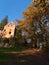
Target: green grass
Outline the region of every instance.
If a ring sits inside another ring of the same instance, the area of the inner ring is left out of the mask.
[[[8,51],[6,52],[10,51],[8,52],[12,51],[15,51],[16,49],[11,47],[6,47],[8,48],[2,47],[0,47],[0,52],[3,51],[1,52]],[[19,49],[17,49],[17,50],[18,50]]]
[[[18,54],[6,53],[3,52],[8,52],[17,51],[21,51],[27,48],[22,47],[21,49],[21,47],[19,48],[14,48],[10,47],[4,48],[6,47],[0,47],[0,65],[27,65],[27,62],[26,61],[22,62],[19,62],[24,59],[20,57],[22,56],[18,56]]]
[[[3,52],[8,52],[17,51],[21,51],[26,49],[26,47],[22,47],[18,48],[10,47],[4,48],[6,47],[0,47],[0,53]]]
[[[18,54],[12,54],[12,53],[4,53],[4,52],[11,52],[11,51],[21,51],[24,50],[24,48],[12,48],[12,47],[5,48],[5,47],[0,47],[0,65],[42,65],[41,63],[44,63],[42,62],[42,59],[40,59],[40,57],[36,55],[31,55],[31,54],[26,55],[25,54],[21,56],[19,52]],[[37,62],[40,61],[40,63]],[[45,64],[42,64],[45,65]],[[26,49],[26,48],[25,49]],[[43,58],[43,57],[42,57]],[[38,59],[38,60],[37,60]],[[45,62],[45,61],[44,62]]]
[[[23,58],[20,57],[22,56],[18,56],[14,54],[9,53],[11,54],[7,53],[0,53],[0,65],[27,65],[27,63]],[[24,60],[24,62],[22,61]]]

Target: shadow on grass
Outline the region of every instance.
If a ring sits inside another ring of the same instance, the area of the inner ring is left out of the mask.
[[[43,59],[44,58],[37,55],[29,55],[31,54],[25,55],[25,54],[21,56],[22,55],[12,54],[4,53],[0,53],[0,65],[49,65],[49,61],[48,63],[47,60]]]
[[[21,51],[27,49],[27,47],[22,47],[18,48],[10,47],[5,48],[7,47],[0,47],[0,53],[4,52],[8,52],[17,51]]]

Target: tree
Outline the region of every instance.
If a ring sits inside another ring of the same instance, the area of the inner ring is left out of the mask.
[[[19,20],[19,21],[23,22],[24,21],[24,24],[21,25],[19,29],[22,31],[22,30],[25,30],[27,32],[27,35],[26,34],[24,38],[27,39],[27,38],[31,38],[32,41],[32,43],[36,44],[39,43],[40,44],[44,42],[48,43],[48,40],[47,39],[48,39],[47,33],[46,30],[49,30],[47,29],[47,22],[48,22],[48,20],[49,20],[48,17],[49,17],[49,1],[48,0],[35,0],[28,7],[28,9],[26,11],[23,12],[23,21]],[[23,27],[21,28],[21,27]],[[48,17],[47,16],[48,16]],[[27,24],[26,24],[27,23]],[[21,28],[21,29],[20,28]],[[22,28],[23,28],[23,29]],[[48,34],[49,34],[49,33]]]
[[[1,21],[0,26],[0,30],[3,30],[4,26],[8,23],[8,16],[7,16]]]

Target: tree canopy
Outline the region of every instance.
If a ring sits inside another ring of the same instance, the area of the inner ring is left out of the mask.
[[[32,1],[32,3],[28,6],[27,10],[23,11],[23,20],[18,20],[18,23],[20,21],[19,25],[20,23],[23,24],[18,27],[20,27],[19,30],[23,31],[21,32],[26,32],[25,33],[23,37],[26,39],[31,39],[32,41],[32,43],[37,43],[35,44],[40,43],[38,44],[42,43],[43,45],[44,42],[49,43],[48,38],[49,40],[49,33],[47,32],[49,32],[48,28],[49,28],[48,22],[49,24],[49,1],[47,0],[36,0]],[[24,24],[21,23],[25,22],[24,23]],[[20,28],[21,28],[22,29],[20,29]],[[21,33],[21,34],[22,34],[23,33]],[[48,36],[47,34],[48,33]]]
[[[1,21],[0,26],[0,30],[3,30],[4,26],[8,23],[8,16],[7,16]]]

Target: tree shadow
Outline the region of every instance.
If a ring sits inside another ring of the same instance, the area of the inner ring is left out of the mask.
[[[42,56],[41,58],[39,54],[39,56],[37,55],[25,54],[20,55],[16,54],[12,54],[4,53],[0,53],[0,65],[49,65],[49,63],[45,58],[44,60]]]

